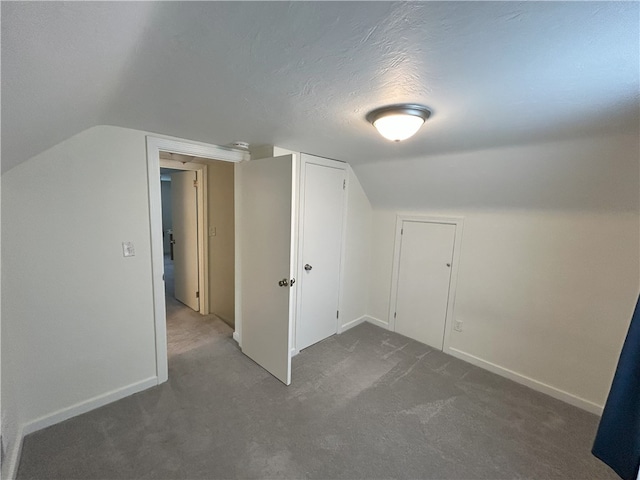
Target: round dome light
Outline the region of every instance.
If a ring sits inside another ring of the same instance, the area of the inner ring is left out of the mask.
[[[372,111],[366,116],[367,121],[373,124],[380,134],[389,140],[397,142],[407,139],[414,135],[431,115],[431,111],[425,106],[413,104],[403,104],[399,105],[393,105],[379,108]]]

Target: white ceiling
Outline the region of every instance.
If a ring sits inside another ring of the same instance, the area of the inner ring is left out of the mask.
[[[217,144],[240,140],[255,144],[273,144],[359,164],[505,145],[530,143],[617,131],[637,131],[639,111],[639,4],[635,2],[430,2],[420,3],[354,2],[15,2],[2,2],[2,166],[4,171],[68,137],[97,124],[111,124]],[[424,103],[434,112],[417,136],[398,145],[383,140],[363,118],[370,109],[395,102]]]

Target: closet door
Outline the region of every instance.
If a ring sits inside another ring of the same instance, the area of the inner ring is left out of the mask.
[[[238,165],[240,194],[236,220],[238,226],[240,263],[240,299],[242,352],[287,385],[291,383],[291,358],[294,292],[297,286],[293,280],[294,251],[292,247],[295,238],[294,203],[295,198],[294,181],[295,164],[292,155],[250,161]]]
[[[296,349],[301,350],[330,336],[337,333],[341,261],[346,184],[346,165],[341,162],[333,161],[302,154],[301,227],[301,242],[299,262],[299,314],[296,326]]]
[[[395,316],[395,331],[433,347],[442,350],[443,346],[451,276],[456,226],[451,224],[413,221],[403,221],[402,225]]]

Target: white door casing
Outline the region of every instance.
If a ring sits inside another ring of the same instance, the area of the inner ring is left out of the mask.
[[[236,163],[250,158],[248,153],[226,147],[147,135],[146,140],[147,168],[147,177],[149,204],[152,268],[152,280],[154,315],[154,328],[156,351],[156,377],[158,385],[168,380],[167,340],[166,333],[166,315],[164,285],[164,254],[162,240],[162,223],[160,173],[160,152],[164,151],[208,159],[232,162]],[[202,218],[202,222],[205,226],[201,233],[206,232],[206,174],[201,177],[203,185],[199,201],[204,206],[200,211]],[[200,169],[204,172],[207,168],[201,165],[191,167],[188,163],[180,168],[191,169]],[[206,249],[203,248],[203,263],[207,266]],[[201,278],[201,284],[206,286],[206,274],[203,282]],[[207,309],[207,302],[205,297],[203,309]],[[203,286],[203,296],[207,293]]]
[[[242,326],[242,352],[288,386],[291,381],[291,342],[296,284],[290,285],[294,271],[295,207],[296,189],[294,183],[296,171],[294,158],[291,154],[279,157],[255,160],[238,165],[240,189],[239,201],[236,205],[236,222],[240,240],[237,254],[240,258],[240,306]]]
[[[341,259],[346,191],[346,165],[341,162],[323,159],[303,154],[302,159],[301,225],[299,266],[298,270],[299,292],[298,298],[299,308],[296,326],[296,350],[301,350],[322,340],[336,333],[338,329],[338,319]]]
[[[183,171],[171,174],[171,196],[174,250],[174,264],[175,298],[195,311],[200,311],[200,301],[198,239],[197,171]]]
[[[446,349],[448,343],[447,328],[447,320],[453,316],[456,276],[462,223],[461,219],[428,221],[418,218],[398,218],[398,225],[390,317],[390,323],[395,331],[441,350]]]

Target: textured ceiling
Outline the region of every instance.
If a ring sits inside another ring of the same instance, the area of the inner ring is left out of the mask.
[[[360,164],[369,162],[638,129],[639,95],[639,4],[635,2],[427,2],[423,3],[349,2],[64,2],[2,2],[2,163],[3,171],[84,129],[99,124],[112,124],[217,144],[240,140],[256,144],[272,144]],[[425,103],[435,112],[416,137],[397,145],[383,140],[363,118],[370,109],[395,102]]]

